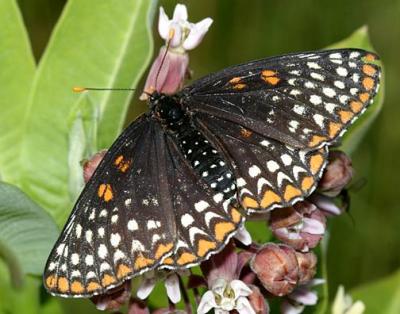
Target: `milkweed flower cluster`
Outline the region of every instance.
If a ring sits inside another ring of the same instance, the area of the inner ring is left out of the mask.
[[[327,218],[343,213],[343,207],[337,205],[337,200],[353,175],[351,160],[343,152],[335,151],[330,153],[328,164],[316,192],[305,200],[297,203],[291,207],[275,209],[266,218],[262,217],[277,241],[261,244],[253,242],[249,233],[243,226],[222,251],[201,264],[202,275],[195,275],[189,272],[154,271],[144,274],[135,298],[130,295],[130,281],[104,295],[94,297],[92,300],[99,309],[117,309],[129,299],[129,313],[151,313],[145,301],[149,296],[157,282],[164,281],[170,307],[156,310],[152,313],[192,313],[192,305],[189,301],[188,292],[193,292],[198,314],[204,314],[212,310],[218,314],[223,314],[235,311],[241,314],[268,314],[270,310],[268,300],[279,297],[281,304],[281,313],[288,314],[301,313],[305,306],[316,305],[318,298],[313,286],[321,284],[323,280],[314,278],[317,270],[317,257],[312,251],[319,243],[325,234]],[[172,95],[181,88],[188,72],[189,59],[187,51],[193,49],[199,45],[212,23],[212,19],[207,18],[195,24],[188,21],[187,8],[179,3],[174,10],[173,19],[169,19],[162,7],[160,8],[158,29],[161,37],[166,41],[166,45],[162,47],[150,70],[141,99],[145,99],[155,91]],[[84,175],[87,182],[105,153],[100,152],[84,165]],[[346,311],[352,306],[345,300],[344,293],[341,289],[338,294],[339,300],[335,306],[335,313],[362,313],[355,311]],[[177,309],[176,305],[182,298],[184,302],[184,309]],[[360,308],[358,302],[353,307]],[[182,277],[188,278],[183,282]]]

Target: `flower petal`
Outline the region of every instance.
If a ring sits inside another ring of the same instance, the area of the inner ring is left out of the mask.
[[[179,279],[177,275],[173,273],[167,277],[165,281],[165,285],[168,297],[171,301],[175,304],[179,302],[181,298],[181,295],[179,283]]]
[[[286,300],[284,300],[281,305],[281,314],[299,314],[303,312],[304,308],[304,306],[300,305],[294,305],[290,303]]]
[[[188,17],[187,9],[185,5],[181,4],[177,4],[174,10],[173,16],[173,20],[174,22],[183,21],[187,21]]]
[[[159,12],[158,30],[161,37],[165,40],[167,40],[169,35],[170,23],[170,21],[168,17],[165,12],[163,7],[160,7]]]
[[[353,305],[346,313],[347,314],[360,314],[364,313],[365,309],[365,306],[363,302],[361,301],[356,301]]]
[[[332,314],[343,314],[346,308],[346,305],[344,288],[343,286],[339,286],[332,306]]]
[[[137,296],[138,298],[143,300],[147,298],[150,294],[154,288],[156,281],[155,277],[150,277],[152,278],[143,278],[143,279],[137,291]]]
[[[245,245],[247,246],[251,244],[252,243],[252,239],[250,234],[244,226],[240,227],[234,237]]]
[[[323,235],[325,232],[325,226],[319,221],[315,219],[304,217],[303,220],[303,226],[302,231],[308,233],[318,235]]]
[[[236,304],[236,309],[239,313],[240,314],[256,314],[256,313],[251,305],[249,301],[246,297],[239,297]]]
[[[209,290],[205,293],[204,293],[198,306],[197,311],[198,314],[204,314],[209,312],[212,308],[216,307],[216,304],[214,295],[212,291]]]
[[[185,50],[189,50],[193,49],[198,46],[207,32],[213,21],[211,18],[206,18],[199,22],[193,25],[192,24],[191,30],[189,34],[183,43],[183,47]]]
[[[311,291],[305,288],[296,288],[288,297],[297,302],[306,305],[314,305],[318,302],[318,297],[315,291]]]
[[[235,298],[239,298],[241,296],[249,296],[252,292],[252,291],[243,281],[239,280],[232,280],[230,283],[231,288],[234,290],[235,294]]]

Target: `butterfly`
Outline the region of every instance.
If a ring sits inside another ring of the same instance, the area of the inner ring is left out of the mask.
[[[89,297],[106,292],[127,280],[151,270],[168,269],[178,271],[198,264],[221,250],[243,224],[247,215],[290,206],[314,192],[326,164],[329,145],[335,145],[346,130],[365,110],[377,93],[381,70],[375,61],[379,58],[373,53],[358,49],[338,49],[332,50],[289,54],[250,62],[228,68],[201,78],[174,95],[167,95],[155,92],[149,97],[149,110],[129,125],[111,146],[78,199],[66,224],[48,259],[44,273],[44,285],[51,294],[67,297]]]

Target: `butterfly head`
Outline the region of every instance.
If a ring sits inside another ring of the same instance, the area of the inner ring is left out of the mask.
[[[172,127],[180,125],[183,121],[185,115],[184,111],[178,101],[172,96],[156,92],[150,95],[150,106],[156,118],[159,119],[162,124]]]

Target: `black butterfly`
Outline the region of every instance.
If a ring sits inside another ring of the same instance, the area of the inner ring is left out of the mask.
[[[269,211],[277,207],[285,207],[305,198],[314,190],[326,163],[328,146],[334,143],[372,101],[379,84],[380,68],[373,61],[378,58],[374,53],[356,49],[342,49],[292,54],[260,60],[228,68],[200,79],[173,96],[156,93],[151,94],[149,104],[150,110],[135,121],[123,132],[108,151],[79,198],[48,260],[44,275],[45,286],[50,293],[63,296],[89,297],[104,292],[130,278],[150,270],[164,268],[178,270],[198,264],[223,248],[243,223],[247,213]]]

